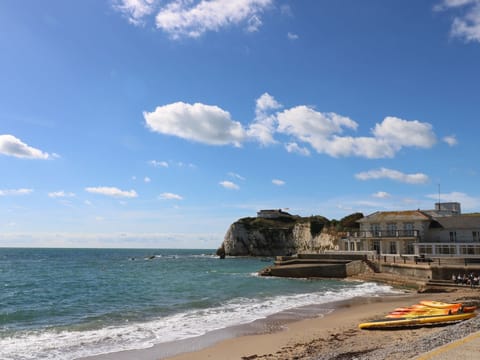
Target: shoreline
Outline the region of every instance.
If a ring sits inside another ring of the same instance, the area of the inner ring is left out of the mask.
[[[176,355],[166,359],[170,360],[243,359],[271,360],[278,359],[314,359],[318,360],[355,358],[360,359],[410,359],[443,344],[432,341],[442,333],[446,342],[458,336],[480,330],[480,321],[478,317],[455,324],[406,328],[391,330],[359,330],[358,324],[365,321],[381,318],[396,307],[411,305],[421,300],[430,299],[448,302],[464,301],[468,299],[480,301],[480,289],[459,289],[446,293],[424,294],[414,293],[381,297],[358,298],[346,301],[325,317],[302,320],[290,323],[283,331],[266,334],[250,335],[226,340],[198,351]]]
[[[274,336],[279,336],[283,338],[284,333],[304,322],[319,321],[326,319],[344,309],[351,309],[363,304],[382,303],[396,299],[404,299],[402,304],[416,294],[409,292],[379,295],[378,296],[364,296],[318,304],[312,304],[300,307],[288,309],[248,323],[228,327],[211,331],[203,335],[175,341],[156,344],[148,348],[127,350],[78,358],[78,360],[111,360],[115,359],[124,360],[134,358],[140,360],[146,360],[188,359],[194,355],[196,359],[198,353],[219,346],[224,343],[235,342],[240,339]],[[218,355],[222,360],[224,355]],[[241,357],[233,357],[239,359]]]
[[[359,330],[358,323],[381,318],[396,307],[412,305],[421,300],[434,300],[448,302],[473,302],[480,305],[480,289],[459,288],[448,292],[423,294],[412,291],[396,294],[385,294],[381,296],[365,296],[316,305],[310,305],[285,311],[245,324],[216,330],[197,337],[154,345],[149,348],[123,351],[81,358],[83,360],[125,360],[134,358],[138,360],[205,360],[209,359],[236,360],[269,360],[310,359],[321,360],[354,358],[361,359],[411,359],[442,344],[416,346],[411,345],[430,337],[435,338],[436,333],[447,332],[446,340],[453,338],[452,332],[469,334],[471,332],[480,331],[480,316],[457,324],[437,326],[428,326],[390,330]],[[382,354],[375,357],[376,352]]]

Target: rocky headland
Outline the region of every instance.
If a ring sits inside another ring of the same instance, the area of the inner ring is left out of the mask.
[[[322,216],[299,217],[280,211],[273,217],[250,217],[239,219],[230,226],[217,253],[220,256],[254,256],[265,257],[287,255],[305,252],[315,253],[327,250],[338,250],[339,240],[349,231],[359,230],[357,220],[364,216],[360,213],[354,213],[340,220],[330,220]]]

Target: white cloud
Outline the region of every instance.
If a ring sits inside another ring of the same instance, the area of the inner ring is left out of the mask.
[[[229,172],[228,175],[231,177],[244,181],[245,179],[246,178],[238,174],[233,172]]]
[[[208,31],[218,31],[223,28],[247,22],[247,31],[257,31],[261,23],[260,15],[265,10],[273,3],[273,0],[208,0],[195,1],[173,0],[162,7],[156,16],[156,27],[166,32],[174,39],[185,37],[197,38]]]
[[[160,194],[159,198],[165,200],[183,200],[183,197],[177,194],[172,193],[168,192],[166,192],[161,194]]]
[[[150,183],[151,181],[151,179],[147,176],[145,177],[144,178],[144,182],[146,183]]]
[[[288,32],[287,35],[288,39],[292,40],[296,40],[300,37],[298,35],[290,32]]]
[[[371,170],[366,172],[362,172],[355,175],[356,178],[360,180],[387,179],[393,180],[405,183],[412,184],[422,184],[428,182],[429,179],[428,176],[422,173],[409,174],[405,174],[399,171],[385,168],[381,168],[377,170]]]
[[[247,132],[248,136],[257,140],[263,145],[269,145],[277,142],[274,138],[275,128],[277,121],[276,116],[271,112],[282,107],[282,105],[276,101],[274,97],[267,93],[263,93],[256,101],[255,116],[255,120],[249,127]]]
[[[205,105],[200,103],[190,104],[179,102],[157,107],[154,112],[145,112],[143,113],[147,126],[153,131],[167,135],[171,135],[193,141],[211,145],[223,145],[232,144],[239,147],[245,137],[245,131],[240,123],[232,120],[229,113],[216,106]]]
[[[451,29],[452,36],[462,38],[468,42],[473,41],[480,42],[480,0],[443,0],[439,5],[435,6],[435,10],[441,11],[442,10],[457,9],[462,8],[459,16],[454,17]]]
[[[430,124],[417,121],[408,121],[393,117],[387,117],[373,129],[373,137],[362,137],[342,136],[345,129],[357,130],[358,124],[350,118],[333,113],[325,113],[319,112],[310,107],[303,105],[283,111],[277,115],[278,123],[278,132],[293,136],[299,141],[309,144],[319,153],[324,153],[334,157],[347,156],[356,156],[370,158],[378,158],[393,157],[403,147],[409,146],[426,148],[434,145],[436,140]]]
[[[68,193],[64,192],[66,191],[60,190],[62,191],[52,192],[48,193],[48,196],[52,198],[60,198],[75,197],[75,194],[70,192]]]
[[[236,121],[232,120],[228,112],[218,107],[197,103],[192,105],[181,102],[157,107],[153,113],[144,112],[144,117],[148,127],[157,132],[211,145],[225,145],[232,144],[239,147],[245,140],[254,140],[263,145],[278,144],[275,135],[287,138],[285,146],[288,152],[292,152],[307,156],[311,154],[308,145],[321,154],[326,154],[333,157],[342,157],[355,156],[373,159],[384,158],[392,158],[404,147],[431,148],[437,141],[431,124],[414,120],[404,120],[393,116],[386,117],[372,129],[372,136],[353,136],[345,133],[349,131],[357,131],[358,123],[348,117],[331,112],[320,112],[309,106],[301,105],[278,111],[282,106],[271,94],[265,93],[256,100],[255,120],[246,128]]]
[[[126,191],[118,189],[119,188],[113,187],[88,187],[84,190],[90,193],[99,194],[107,196],[115,197],[128,198],[135,198],[138,196],[135,190]]]
[[[396,149],[406,146],[410,146],[424,148],[431,148],[436,142],[436,138],[432,130],[432,126],[427,123],[423,123],[416,120],[410,121],[400,119],[396,117],[386,117],[382,123],[375,126],[373,133],[376,138],[384,140],[391,146]]]
[[[285,181],[278,179],[273,179],[272,182],[274,185],[281,186],[285,185]]]
[[[0,135],[0,154],[21,158],[34,159],[48,159],[53,156],[46,153],[38,149],[31,147],[14,136],[12,135],[7,134],[3,135]],[[59,157],[56,154],[54,157]]]
[[[445,136],[442,140],[450,146],[454,146],[458,144],[458,140],[457,140],[455,135],[451,135],[449,136]]]
[[[480,204],[480,198],[472,197],[462,192],[457,192],[456,191],[449,193],[441,193],[441,202],[457,202],[461,203],[462,210],[470,210],[474,209],[475,210],[479,208]],[[426,197],[434,200],[438,202],[438,193],[436,194],[430,194]]]
[[[247,29],[246,27],[247,32],[256,32],[258,31],[262,24],[261,18],[256,15],[252,15],[248,20],[248,24]]]
[[[388,193],[383,191],[379,191],[371,196],[374,196],[372,197],[379,198],[389,198],[391,195]]]
[[[12,189],[0,190],[0,196],[14,196],[27,195],[32,193],[33,191],[33,189],[23,188],[19,189]]]
[[[223,187],[227,189],[235,190],[239,190],[241,188],[238,185],[233,182],[229,181],[221,181],[219,184]]]
[[[304,147],[300,147],[297,143],[293,142],[291,143],[287,143],[285,146],[287,152],[292,153],[296,153],[305,156],[310,156],[310,150]]]
[[[155,167],[163,167],[168,168],[169,166],[168,162],[164,161],[150,160],[152,161],[149,161],[150,164]]]
[[[114,8],[124,14],[127,18],[129,22],[135,25],[141,25],[144,17],[152,13],[154,9],[155,0],[115,0],[114,3]]]

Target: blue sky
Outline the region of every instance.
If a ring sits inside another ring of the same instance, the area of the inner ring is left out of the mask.
[[[368,214],[378,210],[432,208],[440,193],[441,201],[460,201],[464,212],[480,212],[479,116],[480,106],[480,0],[334,0],[135,0],[33,1],[2,0],[0,10],[0,246],[133,247],[176,247],[217,248],[230,224],[241,217],[254,216],[259,209],[281,208],[300,215],[322,215],[336,220],[354,212]]]

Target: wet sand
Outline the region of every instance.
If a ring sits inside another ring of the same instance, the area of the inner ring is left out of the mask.
[[[305,307],[279,313],[267,318],[248,324],[214,331],[202,336],[175,342],[159,344],[147,349],[119,352],[86,358],[94,360],[121,360],[125,359],[150,360],[156,359],[181,360],[216,360],[250,360],[254,359],[269,360],[312,359],[346,360],[363,355],[370,359],[377,349],[390,348],[390,355],[382,355],[381,359],[410,359],[420,353],[406,346],[424,337],[432,336],[449,326],[429,326],[392,330],[359,330],[358,324],[383,317],[395,308],[414,304],[422,300],[432,300],[448,302],[480,302],[480,289],[459,288],[454,291],[447,293],[424,294],[412,293],[374,297],[362,297],[339,302]]]
[[[360,298],[338,304],[339,307],[329,314],[319,318],[307,319],[287,324],[282,331],[265,334],[243,336],[225,340],[204,349],[171,357],[169,360],[244,359],[260,359],[264,360],[285,359],[350,359],[363,354],[368,358],[368,354],[378,349],[389,347],[393,351],[384,359],[409,359],[418,354],[413,350],[406,351],[407,345],[423,337],[431,336],[449,326],[428,326],[404,329],[390,330],[361,330],[357,327],[359,323],[381,318],[396,307],[411,305],[427,299],[448,302],[465,301],[478,301],[480,297],[480,290],[463,288],[450,293],[424,294],[412,294],[397,296],[390,296],[379,298]]]

